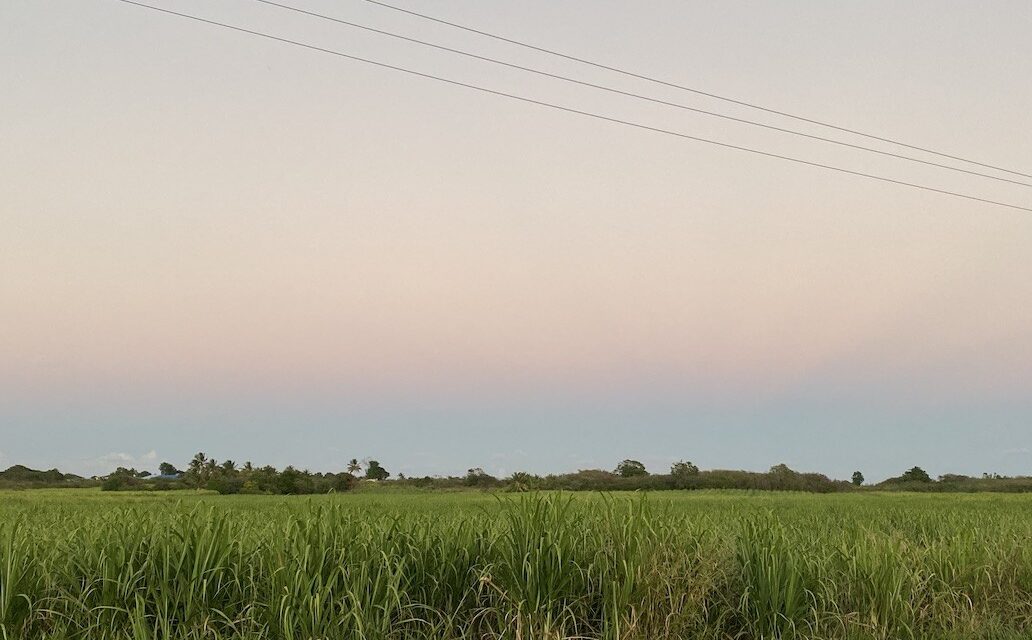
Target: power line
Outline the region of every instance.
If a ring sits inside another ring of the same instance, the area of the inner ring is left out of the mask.
[[[971,175],[1031,188],[1032,183],[1029,183],[935,162],[798,131],[719,113],[626,91],[609,86],[596,84],[541,70],[410,37],[346,20],[279,3],[272,0],[253,0],[260,3],[397,39],[483,61],[587,87],[726,120],[859,150]]]
[[[115,0],[123,3],[207,24],[288,44],[403,73],[510,99],[639,129],[645,130],[712,145],[838,172],[964,199],[1032,213],[1032,208],[993,200],[853,170],[709,139],[607,116],[483,87],[337,51],[274,35],[138,2],[134,0]]]
[[[1032,174],[1025,173],[906,143],[896,139],[884,137],[810,118],[793,114],[745,101],[717,94],[589,60],[502,36],[386,3],[380,0],[363,0],[369,3],[479,35],[487,37],[590,66],[646,81],[780,116],[903,147],[1027,178],[1032,178]]]

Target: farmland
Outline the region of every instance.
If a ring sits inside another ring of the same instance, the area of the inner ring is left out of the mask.
[[[1019,495],[813,494],[769,492],[669,492],[646,494],[493,494],[481,492],[366,491],[315,497],[210,495],[192,492],[112,494],[85,489],[0,492],[0,638],[306,640],[320,638],[845,638],[1028,638],[1032,632],[1032,498]]]

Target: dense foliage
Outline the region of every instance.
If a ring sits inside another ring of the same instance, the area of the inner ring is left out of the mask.
[[[583,491],[737,489],[826,493],[859,490],[941,492],[994,492],[1011,493],[1032,492],[1032,476],[1007,477],[993,474],[974,477],[948,473],[935,479],[916,465],[899,476],[866,487],[863,472],[855,471],[849,481],[833,480],[822,474],[796,471],[781,463],[764,472],[733,470],[700,470],[693,462],[680,461],[673,464],[667,473],[650,473],[641,462],[629,459],[622,461],[613,471],[586,469],[571,473],[542,475],[519,471],[506,478],[494,477],[479,467],[471,468],[462,476],[393,477],[376,459],[360,462],[355,458],[345,465],[346,472],[317,473],[289,466],[281,471],[271,466],[238,465],[231,460],[219,462],[199,452],[183,472],[167,461],[160,464],[158,475],[121,467],[105,477],[86,479],[56,470],[37,471],[18,465],[0,473],[0,488],[84,487],[101,486],[106,490],[135,490],[208,489],[224,494],[308,494],[346,491],[354,487],[360,478],[376,482],[388,481],[393,486],[426,489],[478,489],[516,491],[545,490]]]
[[[876,485],[876,489],[884,491],[900,491],[946,493],[971,493],[980,492],[1021,493],[1032,492],[1032,477],[1008,477],[986,474],[980,477],[975,477],[956,474],[945,474],[936,480],[915,478],[905,475],[888,479]]]
[[[138,490],[164,490],[189,488],[210,490],[222,494],[265,494],[298,495],[349,491],[357,481],[351,473],[314,473],[289,466],[281,471],[271,466],[257,467],[248,462],[238,469],[233,461],[228,460],[221,463],[199,452],[191,462],[186,472],[180,472],[168,463],[162,463],[162,471],[171,473],[154,478],[146,471],[139,472],[134,469],[120,468],[105,478],[101,486],[104,491]]]
[[[56,469],[46,470],[35,470],[22,465],[14,465],[0,472],[0,488],[29,488],[52,487],[77,487],[95,484],[77,475],[63,473]]]
[[[627,640],[765,638],[868,640],[932,638],[1018,640],[1032,627],[1032,505],[1025,496],[951,496],[855,493],[832,495],[725,492],[672,492],[648,495],[538,494],[500,498],[480,493],[414,493],[377,491],[299,499],[270,496],[218,496],[81,492],[25,492],[0,495],[0,637],[48,640],[315,640],[602,638]]]
[[[736,489],[806,491],[822,493],[851,490],[853,486],[849,482],[835,481],[821,474],[796,472],[783,465],[778,465],[765,473],[725,470],[700,471],[692,462],[675,462],[668,474],[649,474],[641,463],[633,460],[625,460],[612,472],[601,470],[581,470],[574,473],[541,476],[522,472],[516,473],[506,479],[496,478],[485,473],[480,468],[470,469],[464,477],[429,477],[400,479],[394,482],[403,486],[442,489],[468,487],[507,489],[515,491],[538,490],[592,491],[701,489]]]

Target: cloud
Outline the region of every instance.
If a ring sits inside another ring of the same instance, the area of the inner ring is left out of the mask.
[[[1027,455],[1032,454],[1032,450],[1028,447],[1018,447],[1014,448],[1010,448],[1003,451],[1004,455]]]
[[[123,452],[111,452],[95,458],[83,461],[83,465],[88,475],[104,475],[110,473],[119,467],[133,468],[155,472],[153,468],[158,459],[158,453],[153,449],[137,456]]]

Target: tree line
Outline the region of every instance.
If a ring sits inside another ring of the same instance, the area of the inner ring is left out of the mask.
[[[222,494],[264,494],[299,495],[350,491],[361,476],[364,480],[379,481],[388,479],[390,474],[376,459],[361,463],[352,458],[343,472],[319,473],[288,466],[280,471],[271,465],[257,466],[248,461],[239,466],[232,460],[219,461],[199,451],[192,459],[184,471],[169,462],[161,462],[158,476],[153,476],[150,472],[120,467],[102,480],[101,489],[107,491],[134,490],[167,490],[187,488],[212,490]]]
[[[797,491],[823,493],[861,490],[939,492],[1032,492],[1032,477],[1024,476],[1010,477],[987,473],[977,477],[954,474],[946,474],[934,480],[922,467],[915,466],[896,476],[873,485],[867,485],[864,474],[857,469],[848,481],[832,479],[823,474],[796,471],[784,464],[774,465],[766,473],[737,470],[701,470],[690,461],[674,462],[667,473],[650,473],[641,461],[626,458],[612,470],[590,469],[570,473],[541,475],[519,472],[503,478],[492,476],[480,468],[470,468],[464,476],[406,478],[401,476],[391,484],[426,489],[449,489],[474,488],[516,491],[547,490],[588,491],[728,489],[767,491]]]
[[[505,477],[496,477],[475,466],[460,476],[395,477],[377,460],[360,461],[354,458],[342,465],[345,471],[320,473],[289,466],[281,470],[269,465],[257,466],[249,462],[239,465],[231,460],[218,461],[198,452],[183,471],[167,461],[160,464],[156,475],[147,471],[121,467],[107,476],[87,478],[54,470],[40,471],[17,465],[0,472],[0,488],[64,487],[68,488],[99,487],[106,491],[143,490],[205,489],[224,494],[310,494],[349,491],[363,481],[372,483],[385,482],[391,487],[429,489],[480,489],[518,491],[545,490],[587,491],[725,489],[802,491],[822,493],[863,489],[890,491],[951,492],[1032,492],[1032,476],[1009,477],[988,473],[978,477],[947,473],[934,479],[921,467],[915,466],[894,477],[873,485],[866,485],[863,472],[853,472],[851,481],[833,480],[822,474],[799,472],[781,463],[764,472],[733,470],[702,470],[690,461],[677,461],[664,473],[651,473],[641,461],[626,458],[611,470],[587,469],[570,473],[540,475],[519,471]]]
[[[538,475],[520,471],[504,478],[494,477],[478,467],[469,469],[464,476],[440,477],[406,477],[402,474],[389,482],[391,486],[430,489],[478,488],[516,491],[547,490],[588,491],[698,489],[738,489],[804,491],[825,493],[850,490],[854,486],[848,482],[833,480],[822,474],[798,472],[783,464],[776,465],[766,473],[726,470],[701,471],[693,462],[680,461],[673,464],[667,474],[652,474],[639,460],[625,459],[611,471],[592,469],[563,474]],[[289,466],[280,471],[271,466],[257,467],[248,462],[239,467],[233,460],[218,461],[198,452],[183,472],[168,462],[160,464],[158,476],[122,467],[103,479],[101,488],[108,491],[135,490],[207,489],[223,494],[307,494],[350,491],[361,480],[380,482],[390,479],[390,473],[376,460],[361,462],[353,458],[340,473],[314,473]]]
[[[640,461],[626,458],[612,470],[588,469],[571,473],[540,475],[524,472],[517,472],[505,478],[499,478],[486,473],[480,468],[470,468],[464,476],[442,477],[399,478],[391,484],[431,489],[453,489],[466,487],[515,491],[550,490],[579,491],[733,489],[804,491],[824,493],[852,490],[854,486],[848,482],[833,480],[822,474],[798,472],[783,464],[776,465],[767,472],[754,472],[735,470],[701,470],[690,461],[680,461],[673,464],[667,473],[650,473]]]

